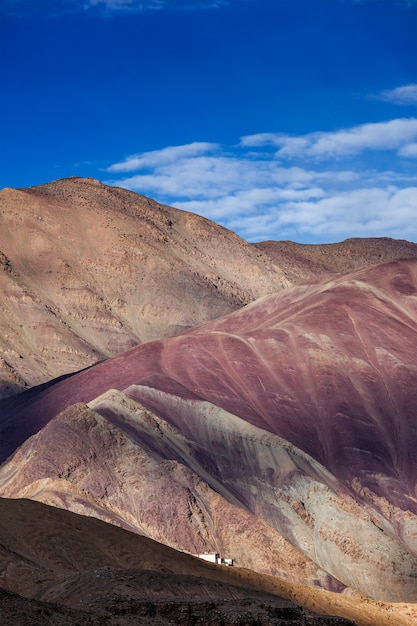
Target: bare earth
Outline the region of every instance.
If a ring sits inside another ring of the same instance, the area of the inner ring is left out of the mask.
[[[119,353],[139,343],[172,335],[233,311],[263,295],[270,294],[310,278],[336,271],[341,272],[399,258],[417,258],[417,244],[391,240],[352,240],[331,246],[302,246],[288,242],[268,242],[251,246],[232,232],[199,216],[161,205],[150,199],[125,190],[106,186],[93,179],[70,178],[27,189],[3,189],[0,194],[0,397],[5,397],[28,387],[77,370]]]
[[[290,285],[284,273],[268,256],[225,229],[201,217],[161,205],[152,200],[125,190],[105,186],[95,180],[71,178],[24,190],[6,189],[0,191],[0,335],[0,382],[3,377],[3,396],[81,368],[123,351],[140,342],[171,335],[234,310],[258,297]]]
[[[240,566],[312,586],[347,593],[358,591],[379,601],[416,601],[417,531],[414,452],[417,442],[414,415],[417,370],[415,366],[417,269],[416,261],[397,261],[291,289],[261,299],[241,310],[175,337],[144,344],[64,380],[1,402],[5,461],[0,469],[0,494],[9,497],[29,497],[105,519],[187,552],[221,551],[235,558]]]
[[[72,178],[29,189],[0,191],[0,497],[0,621],[14,626],[97,624],[127,626],[134,624],[345,624],[344,617],[362,626],[404,626],[417,623],[417,484],[415,407],[417,403],[417,244],[387,239],[355,240],[320,246],[301,246],[288,241],[250,244],[212,222],[94,180]],[[190,556],[208,550],[235,559],[235,569],[211,565]],[[332,620],[309,613],[340,616]]]
[[[417,617],[414,605],[395,605],[374,602],[366,598],[356,597],[350,598],[337,594],[302,587],[267,576],[258,575],[248,570],[213,565],[94,519],[76,515],[29,501],[1,499],[0,504],[0,578],[2,587],[10,593],[2,592],[0,610],[1,621],[11,626],[22,626],[30,622],[32,626],[44,624],[74,626],[78,623],[127,626],[131,624],[250,624],[312,624],[316,626],[344,626],[349,618],[359,626],[411,626]],[[342,619],[325,618],[328,613],[339,615]],[[321,614],[321,618],[312,616],[309,611]],[[31,598],[38,601],[25,602],[24,598]],[[296,605],[282,599],[296,600]]]

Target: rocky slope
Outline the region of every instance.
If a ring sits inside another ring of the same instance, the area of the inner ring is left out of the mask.
[[[5,189],[0,192],[0,318],[0,377],[5,395],[81,368],[144,341],[170,335],[236,309],[260,296],[280,289],[289,284],[284,274],[266,254],[248,244],[233,233],[201,217],[158,204],[152,200],[125,190],[106,186],[93,179],[70,178],[27,189]]]
[[[247,493],[261,480],[259,468],[252,463],[243,469],[239,484],[223,476],[217,467],[219,460],[211,449],[216,443],[213,439],[221,436],[218,426],[213,434],[208,427],[205,441],[185,437],[176,429],[119,392],[112,392],[94,402],[96,412],[81,404],[70,407],[46,426],[39,434],[28,440],[0,471],[0,492],[7,497],[28,497],[81,513],[95,516],[189,553],[218,552],[224,556],[233,558],[238,565],[298,582],[341,591],[345,587],[316,564],[313,560],[291,545],[274,526],[253,513],[245,500]],[[265,451],[261,434],[254,429],[248,429],[236,419],[231,429],[235,437],[250,436],[252,441],[259,439],[257,454],[260,458]],[[201,410],[206,420],[223,419],[225,428],[233,417],[205,405]],[[287,476],[277,463],[286,456],[287,467],[296,468],[289,455],[275,444],[277,459],[274,464],[284,480]],[[266,485],[262,489],[271,497],[271,488]],[[274,510],[280,505],[278,497]]]
[[[221,548],[242,565],[281,576],[283,554],[288,554],[287,578],[329,588],[356,590],[383,601],[416,601],[417,522],[414,407],[416,403],[417,375],[415,360],[417,341],[417,261],[402,261],[361,270],[263,298],[231,314],[171,338],[144,344],[76,375],[2,402],[3,458],[12,455],[0,469],[0,492],[10,497],[30,497],[102,517],[189,551]],[[294,546],[290,553],[284,541]]]
[[[318,274],[351,269],[401,257],[417,258],[417,244],[386,240],[353,240],[332,246],[301,246],[287,242],[250,245],[231,232],[203,218],[159,204],[152,200],[125,190],[106,186],[93,179],[70,178],[27,189],[2,189],[0,195],[0,397],[14,394],[25,388],[80,369],[143,342],[169,336],[235,310],[261,296],[273,293]]]
[[[251,585],[248,576],[246,583],[223,568],[218,568],[168,549],[163,546],[90,519],[43,507],[27,501],[0,501],[2,521],[0,568],[2,584],[0,616],[8,625],[36,624],[117,624],[121,626],[132,624],[195,624],[198,620],[208,624],[235,624],[244,619],[246,624],[306,624],[310,616],[317,625],[350,622],[311,615],[289,601],[259,589],[260,585]]]
[[[293,624],[309,626],[343,626],[355,623],[361,626],[389,626],[395,606],[301,587],[239,568],[217,566],[175,551],[167,547],[91,518],[81,516],[26,500],[0,500],[0,620],[10,626],[36,625],[73,626],[79,624],[109,626],[123,626],[147,624],[172,624],[189,625],[199,623],[228,626],[235,624],[285,626]],[[411,605],[401,605],[396,612],[396,626],[410,626],[416,614]],[[291,601],[298,596],[303,608]],[[333,613],[340,617],[328,617]]]
[[[327,274],[342,273],[358,269],[362,267],[388,262],[397,259],[417,259],[417,243],[401,240],[396,240],[385,238],[356,238],[348,239],[342,242],[329,244],[301,244],[289,241],[269,241],[253,244],[256,248],[269,255],[278,265],[285,268],[287,278],[293,283],[305,282],[309,278]]]
[[[310,609],[325,613],[318,588],[339,592],[335,614],[350,616],[360,625],[411,624],[416,616],[407,605],[373,621],[366,611],[372,601],[417,602],[417,484],[415,407],[417,399],[417,244],[387,239],[353,240],[322,246],[302,246],[288,242],[246,243],[234,234],[198,216],[162,206],[149,199],[87,179],[68,179],[25,190],[0,191],[0,396],[11,396],[0,401],[0,494],[10,498],[28,498],[97,518],[159,542],[188,553],[214,551],[236,559],[235,582],[247,567],[256,573],[251,585],[264,592],[273,589],[255,576],[279,576],[289,598],[294,585]],[[0,549],[3,580],[4,622],[17,624],[19,611],[63,623],[129,624],[140,615],[146,623],[185,623],[233,623],[240,610],[248,623],[280,623],[279,609],[270,598],[255,598],[243,611],[241,592],[221,586],[231,578],[201,585],[189,560],[182,571],[161,562],[155,580],[143,573],[144,564],[110,561],[103,567],[104,543],[89,565],[78,566],[47,520],[56,514],[29,508],[51,534],[27,530],[26,508],[41,505],[6,503],[1,510],[7,528]],[[78,520],[77,542],[71,529],[69,543],[76,555],[98,544],[91,527],[107,535],[97,520]],[[43,556],[32,554],[38,538]],[[367,596],[366,602],[355,604],[358,592]],[[298,612],[297,623],[314,618]],[[39,382],[44,383],[16,396],[18,391]]]

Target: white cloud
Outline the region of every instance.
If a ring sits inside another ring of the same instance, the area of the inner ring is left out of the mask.
[[[236,190],[231,194],[212,199],[183,201],[176,204],[178,208],[203,215],[213,220],[222,222],[226,220],[229,228],[232,220],[239,218],[243,223],[259,216],[259,211],[268,207],[268,212],[279,205],[294,202],[317,199],[325,196],[325,192],[319,187],[312,187],[299,190],[288,188],[270,187],[272,188],[254,188],[246,190]]]
[[[413,158],[417,158],[417,143],[411,143],[402,147],[399,151],[399,155],[402,157]]]
[[[237,232],[243,237],[250,241],[289,239],[302,242],[311,241],[316,243],[330,241],[340,241],[350,237],[386,236],[416,240],[416,229],[413,221],[417,210],[417,187],[406,189],[391,187],[386,189],[366,188],[331,194],[325,197],[284,199],[268,207],[260,205],[257,211],[245,215],[237,198],[232,212],[227,204],[218,204],[212,218],[218,221],[227,216],[227,227]],[[191,209],[186,204],[180,208]]]
[[[324,159],[328,158],[353,156],[367,150],[389,151],[396,150],[401,150],[403,146],[417,139],[417,118],[402,118],[384,122],[363,124],[352,128],[339,130],[334,132],[320,132],[310,133],[303,136],[294,136],[282,134],[263,133],[243,137],[241,141],[243,147],[258,147],[264,145],[271,145],[279,148],[276,153],[276,157],[289,159],[305,157]]]
[[[391,90],[387,90],[380,93],[378,97],[382,100],[394,103],[400,105],[417,105],[417,84],[410,84],[408,85],[402,86]]]
[[[266,133],[243,138],[237,146],[224,146],[209,142],[199,142],[136,154],[107,168],[109,178],[106,182],[148,195],[163,203],[203,215],[235,231],[249,241],[268,239],[288,239],[317,242],[334,241],[356,236],[387,236],[417,240],[417,175],[409,159],[417,156],[417,142],[409,139],[417,136],[417,120],[399,120],[377,124],[368,124],[332,133],[313,133],[295,138],[305,143],[303,150],[291,143],[289,136]],[[285,166],[276,148],[291,147],[291,163]],[[377,167],[381,150],[388,150],[390,168]],[[311,167],[307,167],[306,153],[324,155]],[[353,150],[356,154],[355,159],[350,158]],[[333,159],[336,151],[339,160]]]
[[[165,148],[161,150],[137,154],[107,168],[108,173],[140,172],[131,176],[117,180],[112,183],[145,193],[155,193],[162,197],[175,197],[184,201],[191,200],[221,198],[238,190],[281,188],[299,189],[326,175],[308,171],[300,167],[283,167],[270,155],[243,154],[222,149],[218,144],[199,142],[191,144]],[[351,180],[355,173],[343,171],[335,175],[345,180]]]
[[[336,236],[341,236],[349,230],[365,236],[378,232],[382,235],[383,231],[393,233],[404,228],[404,221],[407,229],[411,226],[410,232],[415,230],[412,222],[417,212],[417,187],[402,189],[393,186],[386,188],[365,188],[334,194],[314,202],[289,203],[284,210],[280,212],[279,220],[281,224],[308,228],[310,232],[319,235],[332,233]]]
[[[113,172],[124,172],[135,171],[146,168],[162,166],[173,163],[181,159],[200,156],[215,150],[219,147],[218,144],[203,142],[192,142],[194,143],[184,145],[167,147],[160,150],[150,151],[128,157],[124,161],[111,165],[106,171]]]

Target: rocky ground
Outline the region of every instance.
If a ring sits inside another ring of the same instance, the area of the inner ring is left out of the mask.
[[[70,626],[83,625],[124,626],[152,624],[156,626],[181,625],[246,626],[287,625],[326,625],[350,624],[349,620],[317,615],[263,588],[262,581],[250,581],[250,573],[242,570],[243,578],[238,577],[234,568],[213,565],[171,549],[108,524],[29,501],[1,499],[0,504],[1,517],[0,560],[0,622],[9,626]]]
[[[0,623],[10,626],[93,626],[126,626],[148,624],[164,626],[171,624],[212,624],[218,626],[284,624],[335,626],[354,624],[358,626],[414,626],[417,619],[417,605],[375,602],[361,595],[348,596],[299,585],[237,567],[216,566],[93,518],[78,515],[32,501],[0,499]]]
[[[172,335],[235,310],[262,296],[324,274],[340,272],[395,259],[417,257],[417,244],[386,239],[349,240],[340,244],[317,246],[303,246],[289,242],[267,242],[263,244],[249,244],[233,233],[202,217],[159,204],[153,200],[125,190],[106,186],[93,179],[70,178],[27,189],[4,189],[0,191],[0,372],[0,397],[11,395],[31,386],[82,368],[119,353],[139,343]]]
[[[288,242],[246,243],[232,233],[200,217],[157,204],[149,199],[87,179],[69,179],[26,190],[0,191],[0,398],[0,454],[0,494],[14,500],[0,500],[0,622],[7,624],[109,624],[342,624],[348,618],[359,626],[410,626],[417,623],[415,574],[417,554],[416,445],[417,245],[388,239],[354,240],[322,246],[302,246]],[[238,568],[209,565],[189,555],[210,550],[234,558]],[[40,381],[43,385],[18,393]]]
[[[145,343],[69,378],[1,402],[4,462],[0,469],[0,493],[7,497],[28,497],[99,517],[187,552],[219,551],[236,559],[239,565],[296,582],[340,592],[352,589],[381,601],[416,601],[417,520],[414,410],[417,386],[415,352],[417,341],[417,261],[392,262],[284,291],[260,299],[238,311],[169,339]]]
[[[354,624],[350,620],[335,617],[312,615],[283,600],[275,599],[249,599],[230,601],[186,602],[176,601],[142,602],[127,600],[121,600],[114,596],[110,597],[107,606],[89,610],[74,610],[55,604],[26,599],[0,588],[0,620],[8,626],[146,626],[150,625],[157,626],[230,626],[348,626]]]

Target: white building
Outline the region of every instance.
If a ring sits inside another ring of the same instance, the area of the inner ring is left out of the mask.
[[[230,566],[234,566],[234,560],[230,558],[222,558],[219,553],[203,553],[195,555],[199,558],[216,564],[218,564]]]

